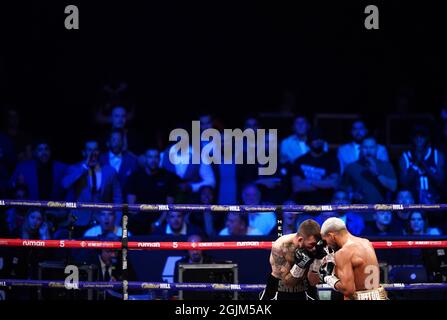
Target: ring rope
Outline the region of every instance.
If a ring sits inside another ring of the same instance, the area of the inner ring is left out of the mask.
[[[264,289],[267,285],[263,284],[233,284],[211,283],[176,283],[154,282],[139,282],[129,281],[127,285],[129,289],[173,290],[204,291],[226,291],[249,292],[258,292]],[[86,289],[109,290],[115,289],[120,290],[123,288],[123,282],[119,281],[107,282],[88,282],[68,283],[58,280],[29,280],[7,279],[0,279],[0,287],[32,287],[62,289],[74,289],[79,290]],[[388,291],[411,290],[442,290],[447,289],[447,283],[416,283],[410,284],[395,283],[391,284],[381,284]],[[318,290],[327,291],[333,290],[330,286],[325,284],[317,285]]]
[[[272,245],[272,241],[233,241],[229,242],[128,242],[126,248],[136,250],[229,250],[271,249]],[[28,247],[51,248],[72,248],[95,249],[122,249],[122,242],[102,241],[61,240],[34,240],[12,239],[0,239],[0,247]],[[421,240],[419,241],[382,241],[372,242],[373,247],[377,249],[395,249],[418,248],[447,248],[447,240]]]
[[[127,258],[128,250],[128,231],[127,227],[128,221],[128,206],[124,205],[122,217],[122,230],[121,243],[122,265],[122,294],[123,300],[128,300],[128,262]]]
[[[0,200],[0,206],[31,207],[37,207],[49,209],[73,209],[96,210],[109,210],[122,211],[127,206],[130,212],[148,212],[181,211],[187,212],[196,211],[227,212],[244,212],[248,213],[255,212],[275,212],[280,209],[285,212],[331,212],[336,211],[340,212],[353,211],[360,212],[391,211],[398,211],[419,210],[430,211],[447,210],[447,204],[412,204],[408,205],[400,204],[360,204],[338,205],[333,204],[329,205],[208,205],[186,204],[123,204],[101,203],[79,202],[49,201],[19,200],[6,200]]]

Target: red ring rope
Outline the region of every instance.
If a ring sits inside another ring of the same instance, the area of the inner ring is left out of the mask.
[[[241,241],[239,242],[234,241],[230,242],[128,242],[128,249],[157,250],[220,250],[259,249],[270,249],[273,243],[269,241]],[[112,249],[121,249],[121,242],[95,241],[63,240],[33,240],[11,239],[0,239],[0,247],[28,247],[51,248],[74,248],[97,249],[107,248]],[[372,242],[375,249],[392,249],[415,248],[447,248],[447,240],[421,240],[419,241],[386,241]]]

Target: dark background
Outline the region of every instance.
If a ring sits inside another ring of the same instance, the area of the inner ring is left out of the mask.
[[[137,115],[134,125],[141,128],[141,134],[149,136],[157,129],[171,128],[183,119],[197,119],[197,113],[206,110],[220,116],[229,128],[240,127],[247,113],[281,111],[285,91],[294,94],[296,99],[291,111],[312,115],[317,112],[344,113],[363,113],[373,118],[383,117],[383,112],[432,112],[436,117],[444,103],[446,64],[444,7],[437,1],[418,3],[403,1],[308,1],[304,2],[250,1],[96,1],[26,1],[1,5],[0,105],[15,105],[23,110],[22,115],[29,129],[51,135],[57,145],[76,145],[75,150],[80,150],[79,137],[83,132],[94,130],[92,109],[99,104],[98,90],[105,81],[128,81]],[[80,15],[80,30],[65,30],[64,25],[64,7],[70,4],[78,5]],[[380,30],[364,29],[365,7],[369,4],[378,5],[380,13]]]

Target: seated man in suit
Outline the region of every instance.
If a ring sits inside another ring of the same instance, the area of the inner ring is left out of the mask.
[[[97,273],[93,281],[104,282],[123,281],[122,258],[119,250],[111,249],[99,249],[95,253],[91,254],[87,260],[88,264],[96,266]],[[104,292],[98,291],[98,299],[102,300],[105,299],[113,299],[117,296],[114,292],[102,291]],[[119,237],[112,233],[108,233],[98,237],[100,241],[120,241]],[[127,281],[136,281],[136,275],[128,259],[127,264],[128,269],[127,274]]]
[[[177,261],[175,265],[174,282],[178,283],[178,268],[180,264],[205,264],[214,263],[213,258],[208,255],[204,251],[200,250],[188,250],[186,255],[181,259]],[[202,242],[203,238],[199,235],[195,234],[193,234],[188,237],[187,241],[190,242]]]
[[[109,165],[99,163],[99,149],[98,142],[94,140],[88,140],[85,144],[85,148],[82,153],[84,160],[70,167],[67,174],[62,180],[62,184],[65,189],[69,191],[69,201],[86,202],[111,203],[122,203],[122,195],[117,173],[114,168]],[[73,213],[77,218],[77,225],[86,227],[93,221],[94,215],[94,211],[84,210],[74,210]],[[117,216],[117,223],[120,223],[121,212]]]

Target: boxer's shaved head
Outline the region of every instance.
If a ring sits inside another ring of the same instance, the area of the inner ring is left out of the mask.
[[[326,220],[323,224],[321,228],[321,235],[323,239],[327,242],[328,246],[337,251],[340,247],[340,239],[349,234],[344,221],[339,218],[333,217]]]
[[[345,224],[344,221],[339,218],[333,217],[331,217],[324,222],[321,228],[321,234],[324,238],[329,232],[333,232],[338,233],[342,231],[346,231],[347,229]]]

